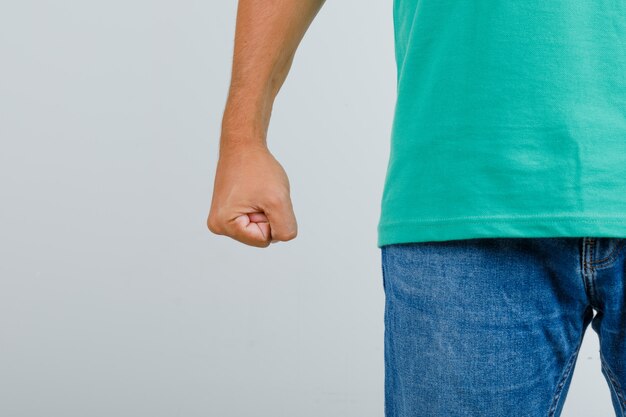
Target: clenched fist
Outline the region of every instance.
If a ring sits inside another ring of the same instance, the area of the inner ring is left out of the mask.
[[[217,167],[212,201],[207,223],[210,231],[217,234],[228,236],[245,244],[257,247],[268,247],[272,242],[292,240],[297,234],[297,225],[291,201],[288,177],[282,167],[264,145],[248,146],[231,146],[227,149],[221,149]]]

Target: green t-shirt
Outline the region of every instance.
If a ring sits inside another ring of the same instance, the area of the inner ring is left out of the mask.
[[[378,246],[396,243],[487,237],[551,237],[584,236],[626,237],[626,1],[592,0],[495,0],[395,0],[394,11],[398,94],[391,136],[391,148],[378,228]]]

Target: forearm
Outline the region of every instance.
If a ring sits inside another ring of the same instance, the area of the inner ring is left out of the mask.
[[[265,146],[266,136],[274,100],[286,78],[298,46],[306,31],[323,4],[325,0],[240,0],[238,6],[231,80],[227,102],[223,117],[220,150],[236,145]]]

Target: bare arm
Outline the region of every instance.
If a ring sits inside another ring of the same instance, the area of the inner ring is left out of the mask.
[[[297,225],[291,202],[287,175],[268,150],[266,137],[274,100],[287,76],[297,48],[306,31],[323,4],[325,0],[239,0],[238,6],[231,83],[222,122],[219,157],[210,212],[207,223],[211,232],[228,236],[246,244],[259,247],[266,247],[273,241],[285,241],[293,239],[297,233]]]

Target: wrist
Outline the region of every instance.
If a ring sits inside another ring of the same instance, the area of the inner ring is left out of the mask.
[[[219,152],[220,156],[225,156],[244,153],[244,152],[257,151],[267,152],[268,150],[265,138],[257,132],[253,132],[245,129],[241,129],[235,130],[223,130],[220,140]]]

